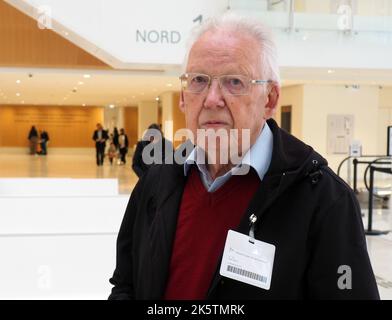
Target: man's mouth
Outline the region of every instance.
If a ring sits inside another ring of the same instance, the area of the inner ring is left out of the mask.
[[[201,127],[213,128],[218,127],[226,126],[229,124],[223,121],[215,120],[211,120],[209,121],[203,122]]]

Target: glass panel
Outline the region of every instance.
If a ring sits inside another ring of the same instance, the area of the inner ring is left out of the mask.
[[[272,28],[295,30],[336,31],[377,32],[392,32],[392,0],[228,0],[228,6],[231,10],[257,18],[263,21]]]

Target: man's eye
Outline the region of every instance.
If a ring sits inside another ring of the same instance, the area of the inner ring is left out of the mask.
[[[230,85],[235,86],[242,86],[243,84],[241,80],[242,79],[235,78],[231,78],[229,81]]]
[[[205,83],[207,81],[205,77],[201,76],[197,76],[193,78],[192,81],[192,82],[199,83]]]

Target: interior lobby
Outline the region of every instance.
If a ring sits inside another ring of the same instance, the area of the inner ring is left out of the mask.
[[[120,225],[130,196],[139,179],[132,167],[132,159],[138,142],[152,123],[160,125],[165,136],[177,148],[183,140],[176,138],[175,133],[186,126],[184,115],[179,108],[181,89],[179,77],[183,71],[182,63],[188,37],[192,27],[208,17],[228,11],[259,19],[272,29],[278,46],[281,87],[279,103],[274,118],[280,127],[311,146],[327,159],[330,167],[353,188],[360,203],[367,244],[381,299],[392,300],[392,232],[373,234],[373,230],[392,231],[392,160],[392,0],[244,0],[190,1],[169,0],[162,2],[137,4],[133,1],[79,1],[77,11],[69,0],[0,0],[0,252],[2,259],[0,266],[0,299],[107,299],[111,289],[109,279],[116,264],[116,241]],[[119,154],[109,163],[109,143],[106,148],[103,166],[97,166],[95,144],[92,138],[98,122],[110,133],[123,128],[128,138],[129,146],[125,164],[120,162]],[[47,154],[43,154],[39,145],[36,153],[30,154],[29,133],[32,127],[48,133]],[[183,12],[179,18],[174,12]],[[370,188],[370,170],[373,176]]]

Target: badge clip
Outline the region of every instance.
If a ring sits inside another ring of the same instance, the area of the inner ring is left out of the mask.
[[[255,243],[254,230],[255,232],[255,222],[257,221],[257,217],[253,214],[249,217],[250,224],[249,237],[249,242],[253,244]]]

